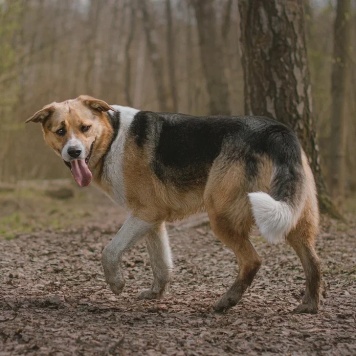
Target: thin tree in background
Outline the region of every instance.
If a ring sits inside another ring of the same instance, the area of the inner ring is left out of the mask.
[[[222,51],[221,42],[218,37],[216,15],[214,9],[214,0],[191,0],[195,11],[199,40],[200,54],[204,73],[206,80],[209,97],[209,108],[210,114],[230,114],[229,99],[229,93],[227,81],[224,70],[224,62],[222,56]]]
[[[186,93],[187,103],[187,112],[193,112],[194,95],[194,91],[195,91],[193,75],[194,70],[193,66],[194,60],[194,55],[192,50],[185,51],[186,76],[184,92]],[[193,35],[192,24],[194,17],[193,10],[188,3],[185,8],[186,12],[185,14],[187,19],[186,38],[186,45],[185,43],[186,48],[193,48]]]
[[[135,34],[136,23],[135,18],[135,8],[134,3],[129,3],[130,9],[130,13],[129,30],[125,46],[125,84],[124,89],[125,87],[125,93],[126,101],[127,105],[132,106],[133,102],[131,92],[132,83],[131,72],[131,67],[132,59],[130,54]]]
[[[18,56],[15,48],[16,44],[23,44],[23,32],[20,25],[20,21],[24,13],[24,5],[20,0],[14,1],[7,0],[0,7],[0,74],[0,82],[4,90],[0,90],[0,117],[2,126],[0,130],[0,140],[1,144],[0,155],[0,181],[4,179],[9,173],[12,162],[9,158],[12,152],[18,149],[19,145],[15,145],[12,136],[12,132],[10,128],[13,123],[13,113],[17,105],[17,100],[22,99],[23,92],[21,89],[22,72],[18,81],[13,81],[9,73],[18,68],[23,61],[25,57],[22,49]]]
[[[244,72],[245,113],[273,117],[293,128],[296,132],[309,159],[316,181],[319,197],[319,204],[322,211],[334,217],[341,217],[330,198],[326,188],[323,175],[321,170],[319,149],[312,112],[311,88],[307,58],[304,28],[304,20],[303,5],[302,1],[280,0],[256,0],[252,1],[244,0],[239,0],[239,10],[240,16],[242,61]]]
[[[346,168],[346,156],[348,120],[345,111],[345,101],[348,71],[348,56],[350,44],[351,10],[351,0],[337,0],[336,15],[334,26],[334,47],[331,82],[331,94],[332,98],[331,117],[331,128],[329,152],[330,161],[329,164],[329,173],[331,194],[336,201],[338,205],[342,205],[345,194]]]
[[[175,43],[175,37],[173,27],[172,8],[171,4],[171,0],[166,0],[165,7],[166,16],[167,20],[167,54],[168,68],[168,72],[172,102],[173,103],[172,108],[173,112],[178,110],[178,98],[176,78]]]
[[[223,17],[221,30],[222,38],[225,46],[226,44],[227,46],[228,38],[228,33],[230,29],[231,23],[231,18],[232,4],[232,0],[227,0],[226,7],[225,6]]]
[[[91,0],[89,9],[88,13],[87,24],[87,34],[85,46],[85,52],[87,63],[84,76],[86,89],[89,90],[93,87],[95,76],[95,62],[96,52],[98,51],[97,38],[99,22],[99,18],[102,8],[101,4],[99,0]]]
[[[164,83],[163,66],[163,62],[160,50],[159,51],[157,36],[156,32],[147,7],[148,1],[144,1],[138,0],[138,4],[140,8],[142,14],[142,18],[143,24],[149,56],[152,65],[153,73],[154,80],[156,85],[158,102],[159,102],[160,110],[164,111],[168,111],[166,92]]]

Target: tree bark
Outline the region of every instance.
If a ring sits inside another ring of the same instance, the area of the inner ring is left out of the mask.
[[[97,35],[100,15],[102,7],[99,0],[91,0],[89,10],[87,22],[87,33],[85,47],[87,66],[84,73],[85,90],[93,95],[93,88],[95,77],[95,60],[97,49]]]
[[[136,21],[135,20],[135,8],[134,3],[129,4],[130,8],[130,13],[129,30],[125,47],[125,86],[124,84],[125,92],[126,102],[128,106],[133,106],[133,102],[131,92],[132,83],[131,72],[131,61],[132,63],[130,52],[131,52],[131,48],[135,34]]]
[[[171,107],[175,113],[178,109],[178,97],[177,90],[175,62],[175,44],[173,30],[173,24],[171,4],[171,0],[166,0],[166,6],[165,11],[166,9],[167,27],[167,49],[168,69],[170,88],[173,106]]]
[[[210,114],[230,114],[228,85],[224,71],[224,64],[222,58],[222,47],[217,35],[217,29],[216,18],[214,10],[214,0],[193,0],[192,2],[195,12],[197,24],[199,39],[200,54],[204,73],[207,85],[207,90],[209,97],[209,102]]]
[[[231,16],[232,4],[232,0],[228,0],[226,6],[226,7],[224,10],[223,20],[221,32],[223,41],[224,41],[224,44],[227,44],[228,34],[231,24]]]
[[[345,195],[346,165],[346,154],[348,121],[344,111],[345,107],[345,96],[347,83],[348,69],[348,56],[350,44],[351,10],[351,0],[337,0],[336,16],[334,24],[334,49],[331,82],[331,93],[332,99],[331,116],[330,120],[331,126],[329,153],[330,160],[329,165],[330,189],[333,197],[339,206],[341,206]]]
[[[146,56],[147,58],[146,51],[146,43],[143,37],[138,40],[139,42],[137,52],[135,67],[135,71],[136,75],[134,81],[134,89],[133,102],[136,107],[141,108],[142,102],[143,100],[144,84],[146,69],[146,61],[147,63]]]
[[[194,55],[192,50],[186,50],[185,53],[186,74],[187,78],[185,81],[185,89],[184,91],[186,95],[186,107],[188,112],[191,113],[193,112],[194,94],[195,89],[194,72]],[[186,43],[185,47],[189,49],[193,48],[193,37],[192,24],[194,16],[192,9],[189,3],[187,3],[186,10],[187,25],[186,32]]]
[[[245,113],[251,115],[261,115],[275,118],[293,128],[297,134],[308,157],[315,177],[321,211],[335,217],[341,218],[327,191],[321,168],[318,142],[312,112],[311,87],[308,66],[305,39],[303,5],[302,1],[290,0],[256,0],[252,1],[244,0],[239,0],[239,6],[241,33],[241,49],[244,72]]]
[[[154,27],[149,14],[147,6],[147,1],[138,0],[138,4],[140,8],[142,15],[143,25],[146,39],[147,47],[150,59],[152,65],[154,80],[156,85],[158,102],[161,111],[168,111],[166,96],[166,92],[163,77],[164,79],[163,70],[163,63],[160,51],[159,51],[157,38]]]

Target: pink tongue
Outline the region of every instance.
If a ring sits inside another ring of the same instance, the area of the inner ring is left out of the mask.
[[[86,160],[75,160],[71,161],[71,171],[74,178],[79,186],[84,187],[90,184],[92,178],[92,174],[89,169],[85,161]]]

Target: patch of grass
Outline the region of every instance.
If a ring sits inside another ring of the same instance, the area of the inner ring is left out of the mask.
[[[29,186],[18,186],[11,191],[0,191],[0,238],[12,239],[19,235],[47,229],[51,229],[56,230],[66,228],[75,225],[81,225],[91,221],[95,218],[98,207],[112,204],[109,200],[100,193],[97,189],[91,188],[83,190],[67,183],[65,186],[74,191],[74,198],[61,199],[57,199],[46,194],[46,188],[53,186],[46,181],[46,187],[42,183],[30,182]]]
[[[18,234],[23,233],[25,233],[33,231],[33,227],[21,213],[17,212],[11,214],[4,217],[0,218],[0,236],[2,236],[6,239],[11,239],[15,238]]]
[[[50,215],[56,215],[59,210],[56,206],[57,202],[52,199],[46,197],[42,191],[30,188],[19,188],[12,192],[2,192],[0,195],[0,204],[3,208],[0,214],[0,236],[6,239],[14,239],[18,234],[28,233],[47,227],[58,228],[59,225],[57,217],[53,219],[49,218]]]

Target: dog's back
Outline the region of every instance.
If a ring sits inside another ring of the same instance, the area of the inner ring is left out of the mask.
[[[182,217],[200,209],[221,204],[226,211],[228,206],[246,205],[243,210],[250,212],[249,198],[257,224],[266,238],[273,242],[281,239],[296,225],[306,199],[307,186],[314,187],[313,179],[306,176],[307,163],[303,161],[303,153],[296,135],[287,127],[271,119],[260,117],[200,117],[178,114],[139,112],[134,118],[128,131],[125,151],[130,152],[123,169],[126,174],[127,201],[131,208],[139,214],[145,214],[145,210],[149,210],[149,215],[141,216],[147,220],[157,219],[170,220]],[[145,183],[140,182],[139,171]],[[153,216],[156,209],[158,216]],[[145,209],[145,203],[150,206]]]

